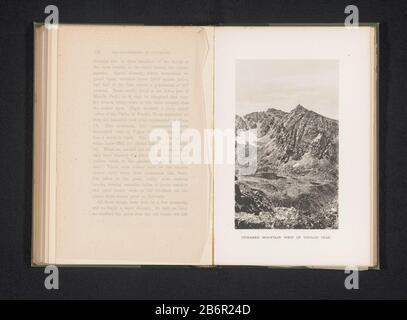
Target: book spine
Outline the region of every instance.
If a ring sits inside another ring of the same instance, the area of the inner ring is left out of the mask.
[[[55,263],[55,241],[56,205],[56,135],[57,89],[57,51],[58,29],[48,29],[43,25],[34,25],[34,113],[34,139],[33,143],[34,147],[33,168],[33,227],[32,264],[50,264]]]

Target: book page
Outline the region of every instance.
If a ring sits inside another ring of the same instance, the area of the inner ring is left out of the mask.
[[[181,160],[184,139],[183,130],[194,127],[201,134],[204,129],[212,127],[213,105],[213,27],[157,27],[98,25],[59,25],[58,34],[57,187],[57,199],[55,260],[61,264],[167,264],[204,265],[212,263],[212,169],[210,164],[199,163],[190,165]]]
[[[270,27],[220,27],[215,29],[215,122],[218,129],[233,132],[235,138],[230,162],[220,162],[215,165],[215,264],[236,265],[346,267],[351,266],[366,267],[374,265],[375,240],[374,236],[373,161],[372,149],[374,120],[373,85],[375,60],[374,28],[368,27],[357,28],[310,26]]]

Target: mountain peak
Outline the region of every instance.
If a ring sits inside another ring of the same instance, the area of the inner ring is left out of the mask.
[[[278,109],[274,108],[269,107],[271,108],[269,108],[265,111],[270,113],[275,112],[283,113],[284,112]]]
[[[246,115],[241,118],[236,118],[236,128],[245,130],[252,129],[257,129],[258,138],[266,137],[262,141],[263,144],[258,151],[259,168],[267,170],[271,168],[277,168],[282,164],[292,161],[299,161],[305,156],[304,161],[309,158],[320,160],[323,158],[333,164],[337,163],[338,127],[338,122],[325,117],[313,111],[306,108],[299,104],[288,113],[271,108],[266,111],[254,112]]]
[[[309,111],[309,110],[304,107],[300,104],[298,104],[295,108],[294,110],[297,111],[302,111],[300,112]]]

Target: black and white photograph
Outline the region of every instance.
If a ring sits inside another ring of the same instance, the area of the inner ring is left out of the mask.
[[[235,193],[235,229],[338,229],[340,218],[338,214],[338,192],[339,112],[338,108],[339,74],[339,63],[335,60],[237,60],[235,73],[236,103],[235,129],[236,137]],[[242,153],[255,150],[255,164],[239,161]],[[249,131],[257,136],[256,143],[241,142],[240,137]],[[251,171],[246,167],[251,165]]]

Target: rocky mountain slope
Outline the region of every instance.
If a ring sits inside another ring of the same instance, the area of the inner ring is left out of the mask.
[[[236,228],[246,228],[263,225],[259,221],[253,222],[255,214],[261,216],[269,222],[264,224],[264,228],[337,228],[338,134],[338,121],[323,116],[299,105],[288,113],[275,109],[247,114],[242,117],[236,115],[236,132],[257,129],[257,168],[255,173],[249,176],[240,174],[240,164],[236,162]],[[291,223],[285,222],[276,223],[272,217],[288,218]],[[252,223],[247,223],[248,217]]]

